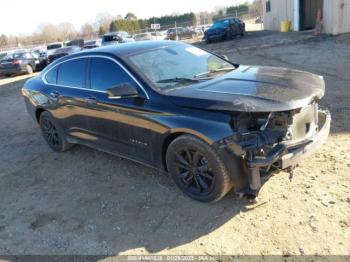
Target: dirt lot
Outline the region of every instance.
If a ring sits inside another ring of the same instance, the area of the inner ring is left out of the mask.
[[[52,153],[40,136],[39,129],[26,112],[19,91],[25,80],[21,77],[0,81],[0,240],[0,254],[96,254],[101,255],[158,253],[165,254],[350,254],[350,123],[349,86],[350,36],[327,37],[285,45],[271,45],[267,48],[260,48],[261,39],[257,34],[227,42],[212,44],[207,47],[222,54],[239,63],[291,67],[324,75],[327,83],[327,93],[321,104],[330,108],[333,120],[331,134],[326,145],[317,153],[299,166],[295,171],[293,179],[289,180],[289,174],[282,172],[271,178],[262,188],[258,203],[249,206],[245,199],[238,199],[232,193],[216,204],[203,204],[190,200],[181,193],[167,176],[135,163],[81,146],[74,147],[71,151],[62,154]]]

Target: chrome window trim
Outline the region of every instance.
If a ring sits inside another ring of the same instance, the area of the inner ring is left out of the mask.
[[[98,58],[103,58],[108,59],[112,61],[122,68],[127,74],[130,78],[134,80],[135,82],[143,92],[148,100],[149,98],[148,94],[144,88],[134,76],[120,63],[116,60],[110,57],[102,55],[89,55],[87,56],[81,56],[72,58],[62,61],[58,63],[48,70],[41,75],[41,78],[44,83],[48,85],[65,87],[83,90],[87,90],[92,91],[103,93],[107,93],[106,91],[98,90],[90,88],[86,88],[70,86],[60,85],[56,84],[48,83],[46,79],[46,74],[48,74],[51,70],[64,63],[70,61],[79,59]]]

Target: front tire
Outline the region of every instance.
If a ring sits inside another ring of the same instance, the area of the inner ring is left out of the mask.
[[[233,37],[231,30],[230,32],[229,30],[226,34],[226,40],[231,40]]]
[[[246,30],[242,29],[241,30],[240,36],[243,37],[245,35],[245,31]]]
[[[206,202],[214,202],[220,200],[232,187],[232,182],[227,169],[223,161],[220,156],[219,152],[203,141],[193,136],[188,135],[184,135],[175,139],[169,146],[166,155],[166,162],[169,173],[177,186],[188,196],[195,200]]]
[[[45,140],[51,149],[56,152],[63,152],[71,148],[72,144],[68,143],[64,137],[63,133],[60,129],[55,123],[51,116],[48,112],[45,111],[41,113],[40,118],[40,126],[42,133],[43,136]]]

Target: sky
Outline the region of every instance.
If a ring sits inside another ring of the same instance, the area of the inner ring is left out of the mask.
[[[222,7],[235,5],[248,1],[246,0],[89,0],[61,0],[57,1],[47,0],[0,0],[0,34],[12,35],[16,35],[20,34],[25,35],[37,31],[40,24],[49,23],[59,24],[61,22],[70,22],[79,30],[82,25],[87,22],[94,22],[98,13],[109,13],[114,16],[119,14],[123,16],[128,12],[132,12],[139,18],[146,18],[154,16],[160,16],[175,13],[210,11],[217,7]]]

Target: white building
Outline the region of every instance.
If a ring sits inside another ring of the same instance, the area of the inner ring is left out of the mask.
[[[262,0],[264,19],[264,28],[267,30],[280,30],[280,22],[283,20],[291,20],[291,29],[295,31],[309,30],[315,28],[316,24],[317,10],[320,8],[323,19],[323,33],[326,33],[335,35],[343,33],[350,32],[350,0]]]

